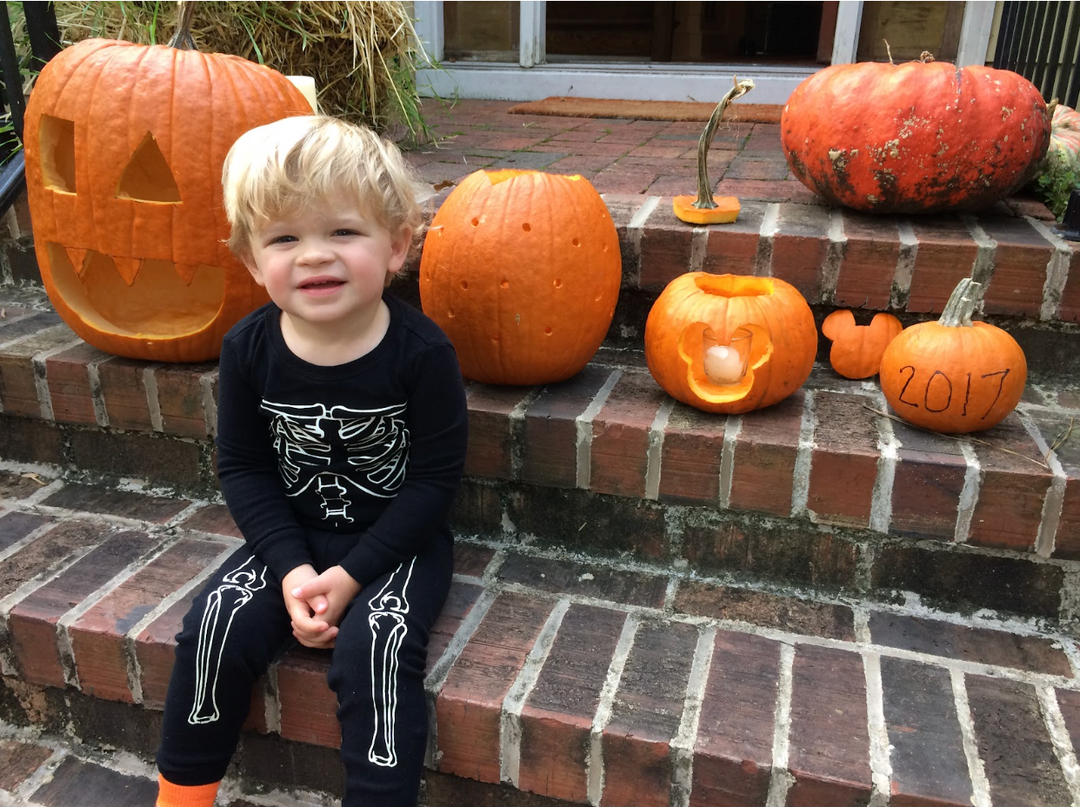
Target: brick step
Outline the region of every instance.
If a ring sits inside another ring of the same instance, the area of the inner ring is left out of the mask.
[[[894,597],[899,590],[954,608],[987,608],[1080,625],[1080,606],[1070,594],[1080,557],[1080,433],[1072,428],[1080,411],[1080,392],[1075,387],[1033,382],[1018,410],[991,431],[960,439],[920,431],[892,418],[875,384],[844,381],[820,365],[804,388],[774,407],[737,417],[710,416],[668,399],[646,372],[639,353],[605,348],[585,370],[567,382],[534,389],[468,384],[471,433],[465,482],[453,516],[458,533],[524,541],[667,567],[679,567]],[[82,343],[52,313],[8,304],[0,338],[0,459],[56,466],[87,479],[136,479],[205,497],[217,495],[212,438],[215,426],[216,365],[160,365],[111,357]]]
[[[949,615],[909,603],[889,604],[756,585],[620,560],[599,561],[518,542],[460,540],[451,597],[432,634],[428,668],[431,726],[425,804],[536,805],[536,794],[548,804],[663,805],[866,804],[1002,805],[1016,803],[1057,807],[1080,798],[1075,769],[1080,723],[1080,648],[1075,639],[1031,620]],[[0,475],[0,657],[3,661],[0,721],[78,738],[81,743],[132,750],[145,760],[156,745],[175,632],[202,580],[239,540],[224,508],[212,501],[67,482],[48,468],[7,465]],[[340,790],[335,748],[339,738],[323,654],[298,648],[286,654],[253,694],[253,711],[234,771],[248,786]],[[47,785],[39,780],[32,796],[43,805],[55,805]]]

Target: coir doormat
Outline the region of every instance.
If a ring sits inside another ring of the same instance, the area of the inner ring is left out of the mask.
[[[707,121],[717,106],[713,103],[666,101],[643,101],[560,96],[552,96],[540,100],[518,104],[509,109],[509,113],[555,116],[599,118],[626,118],[644,120],[684,121]],[[724,113],[724,120],[757,123],[779,123],[783,105],[748,104],[735,102]]]

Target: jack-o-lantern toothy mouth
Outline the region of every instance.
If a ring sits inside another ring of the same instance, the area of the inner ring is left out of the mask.
[[[64,301],[85,321],[92,324],[97,330],[146,337],[170,337],[198,332],[212,323],[218,316],[225,299],[225,273],[222,268],[208,265],[184,266],[169,261],[152,259],[117,259],[93,250],[68,248],[56,243],[48,243],[48,250],[52,279]]]

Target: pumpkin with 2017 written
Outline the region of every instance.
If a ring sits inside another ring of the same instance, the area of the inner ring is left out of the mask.
[[[621,283],[621,259],[617,231],[604,201],[586,178],[529,170],[476,171],[461,181],[439,208],[428,231],[421,256],[419,285],[422,309],[445,331],[456,350],[463,375],[478,382],[511,385],[528,385],[563,381],[580,371],[598,350],[612,321]]]
[[[226,245],[230,230],[222,208],[221,169],[228,148],[245,130],[285,117],[312,113],[306,98],[285,76],[239,57],[181,49],[187,35],[184,21],[174,46],[142,46],[117,40],[87,39],[64,50],[43,67],[28,103],[25,120],[26,176],[37,258],[45,288],[58,314],[84,341],[104,351],[132,358],[193,363],[218,357],[223,336],[235,322],[268,299]]]
[[[808,303],[795,287],[777,278],[691,272],[672,280],[654,303],[646,322],[645,353],[649,371],[658,384],[672,397],[695,408],[714,413],[739,414],[778,403],[804,384],[812,369],[817,349],[817,328]],[[709,351],[719,349],[721,358],[726,357],[728,347],[740,341],[749,343],[747,360],[730,381],[710,373]]]
[[[968,433],[991,428],[1013,411],[1023,395],[1027,373],[1026,356],[1011,334],[989,323],[972,320],[972,313],[981,296],[982,285],[966,277],[955,288],[939,320],[910,326],[892,340],[883,354],[879,372],[879,381],[884,396],[898,416],[919,427],[943,433]]]
[[[862,63],[829,66],[804,80],[790,95],[781,117],[781,141],[789,166],[799,181],[832,203],[872,213],[924,213],[968,211],[986,208],[1021,188],[1034,175],[1050,140],[1050,121],[1045,102],[1034,84],[1014,72],[981,66],[958,67],[944,62],[919,61],[900,64]]]

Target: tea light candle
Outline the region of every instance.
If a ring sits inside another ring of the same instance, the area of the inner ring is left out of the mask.
[[[714,345],[706,350],[704,354],[704,371],[710,381],[716,384],[734,384],[739,382],[745,374],[743,360],[736,349],[728,346]]]
[[[313,113],[318,114],[319,110],[316,98],[316,90],[314,78],[309,76],[286,76],[303,94],[308,101],[312,109]]]

